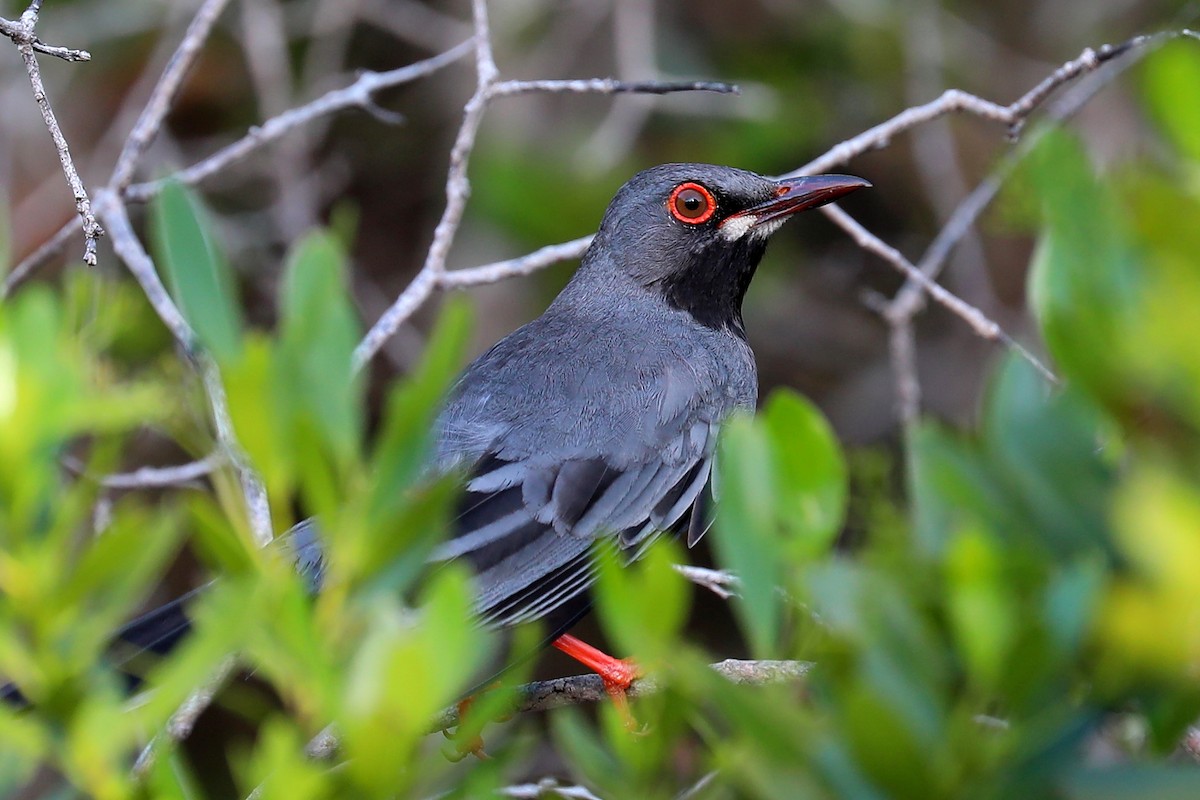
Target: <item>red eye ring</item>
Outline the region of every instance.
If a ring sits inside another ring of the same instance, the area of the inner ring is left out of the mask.
[[[667,208],[671,215],[678,221],[688,225],[699,225],[705,223],[715,214],[717,206],[716,200],[708,189],[702,185],[694,182],[684,182],[673,189],[667,200]]]

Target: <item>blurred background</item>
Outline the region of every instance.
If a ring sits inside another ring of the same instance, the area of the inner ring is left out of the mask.
[[[796,0],[657,2],[651,0],[496,0],[489,9],[501,77],[717,80],[738,83],[740,95],[695,93],[663,96],[529,95],[495,100],[488,111],[468,168],[473,192],[449,261],[452,269],[485,264],[592,233],[614,191],[637,170],[667,161],[713,161],[773,175],[789,171],[902,110],[956,87],[1007,105],[1086,48],[1195,22],[1196,6],[1167,0],[950,1]],[[476,79],[470,56],[428,78],[378,95],[374,114],[360,108],[321,118],[206,180],[198,187],[215,214],[220,243],[236,269],[247,318],[255,326],[272,327],[284,254],[308,229],[330,224],[352,240],[351,288],[366,329],[418,271],[444,206],[448,154]],[[224,12],[139,172],[139,181],[160,177],[203,159],[265,120],[352,81],[359,70],[390,70],[444,51],[471,36],[469,3],[386,0],[234,0]],[[746,300],[745,315],[765,397],[775,386],[793,386],[820,405],[845,443],[881,463],[885,481],[896,479],[899,435],[886,325],[863,301],[869,293],[893,294],[903,280],[817,213],[796,219],[777,235]],[[41,57],[44,80],[82,176],[90,187],[106,182],[122,143],[199,3],[174,0],[47,0],[37,32],[45,42],[90,50],[93,60],[79,65]],[[877,235],[916,261],[959,202],[1012,148],[1003,126],[960,116],[933,121],[842,168],[875,184],[842,205]],[[72,203],[16,50],[0,45],[0,200],[10,229],[0,238],[9,270],[46,241],[73,215]],[[1025,279],[1034,236],[1017,190],[1000,199],[955,251],[942,282],[1040,353],[1026,308]],[[984,377],[1001,352],[935,306],[917,319],[917,350],[924,412],[960,426],[974,419]],[[1158,158],[1160,145],[1138,91],[1136,67],[1101,91],[1071,123],[1103,169]],[[540,313],[576,266],[569,261],[528,276],[470,290],[476,312],[474,353]],[[175,362],[171,340],[135,290],[104,239],[95,280],[129,308],[112,353],[130,365]],[[419,357],[439,300],[434,298],[392,339],[371,365],[372,402]],[[188,460],[170,436],[140,433],[128,467]],[[715,651],[734,655],[724,605],[705,595],[697,598]],[[55,282],[79,266],[80,236],[38,269],[30,280]],[[160,595],[171,596],[198,579],[185,565]],[[6,1],[2,15],[15,19],[24,7]],[[203,725],[194,746],[205,748]]]
[[[1135,0],[1028,2],[800,0],[657,2],[650,0],[504,1],[490,8],[497,60],[505,78],[713,79],[738,83],[741,95],[691,94],[660,96],[529,95],[498,100],[489,108],[470,167],[473,195],[449,264],[467,268],[593,232],[614,189],[638,169],[668,161],[708,161],[777,175],[904,109],[954,86],[1008,104],[1081,50],[1188,22],[1186,3]],[[443,206],[448,151],[475,79],[470,57],[428,78],[378,96],[379,115],[353,110],[320,119],[205,181],[200,188],[218,212],[222,242],[238,270],[251,321],[269,326],[283,252],[307,229],[336,217],[353,228],[353,292],[366,325],[375,320],[418,269]],[[467,2],[421,3],[410,0],[240,0],[227,8],[142,168],[140,179],[153,178],[198,161],[275,114],[350,82],[359,69],[392,69],[445,50],[471,35]],[[766,393],[777,384],[796,387],[817,401],[849,444],[885,443],[895,432],[894,394],[888,368],[886,326],[862,303],[865,290],[890,292],[901,283],[892,269],[859,250],[826,220],[815,214],[794,222],[778,235],[747,300],[746,317]],[[162,0],[50,0],[37,30],[44,41],[89,49],[93,61],[77,65],[43,57],[44,79],[85,182],[101,185],[151,86],[198,4]],[[1009,149],[1002,126],[959,117],[933,122],[844,167],[876,184],[844,205],[871,229],[915,261],[957,203]],[[0,186],[12,220],[8,260],[13,265],[56,232],[73,209],[16,52],[0,60]],[[955,252],[944,283],[1031,344],[1024,309],[1024,276],[1031,245],[1026,231],[1008,221],[1001,204]],[[935,308],[918,318],[919,360],[925,411],[960,423],[972,417],[982,376],[996,350]],[[1096,96],[1075,123],[1103,164],[1154,155],[1155,140],[1130,89],[1137,71]],[[570,261],[529,277],[475,290],[477,351],[541,311],[576,265]],[[373,380],[385,382],[420,354],[429,308],[392,340],[373,366]],[[100,274],[121,281],[123,269],[102,240]],[[49,281],[80,252],[74,241],[59,260],[35,275]],[[15,19],[23,7],[8,1],[4,15]]]

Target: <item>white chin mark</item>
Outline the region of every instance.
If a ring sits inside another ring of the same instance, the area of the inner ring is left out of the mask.
[[[743,238],[748,234],[759,239],[767,238],[780,228],[788,217],[782,217],[760,223],[757,216],[750,214],[742,214],[728,219],[720,225],[719,230],[722,237],[729,242],[733,242]]]

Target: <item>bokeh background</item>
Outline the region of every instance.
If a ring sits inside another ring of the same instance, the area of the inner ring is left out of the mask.
[[[815,1],[498,0],[490,5],[497,62],[505,78],[711,79],[738,83],[742,93],[655,96],[531,95],[497,100],[490,106],[470,164],[472,198],[450,257],[451,268],[489,263],[593,232],[612,193],[636,170],[667,161],[708,161],[774,174],[792,170],[841,141],[953,86],[1008,104],[1082,50],[1195,21],[1195,6],[1178,2],[1065,0],[1020,2],[835,0]],[[352,233],[352,291],[365,326],[373,322],[418,271],[444,205],[447,156],[476,77],[469,57],[435,75],[378,96],[376,113],[353,109],[309,124],[201,184],[253,325],[271,327],[285,251],[308,230],[324,223]],[[352,81],[357,71],[392,69],[445,50],[471,36],[469,5],[408,0],[238,0],[224,13],[140,171],[139,180],[159,177],[204,158],[264,120]],[[899,434],[885,323],[863,301],[872,292],[893,293],[903,281],[890,267],[861,250],[818,213],[791,222],[776,238],[746,301],[745,315],[765,397],[775,386],[792,386],[815,400],[867,470],[896,482]],[[197,4],[175,0],[47,0],[38,30],[44,41],[90,50],[92,61],[74,65],[42,57],[43,76],[85,183],[100,185]],[[871,230],[915,261],[958,203],[1012,147],[1002,126],[961,115],[929,123],[843,168],[875,184],[843,204]],[[74,211],[15,49],[0,45],[0,195],[9,223],[3,260],[12,267],[52,236]],[[1040,349],[1026,309],[1025,279],[1034,235],[1016,189],[1000,199],[953,254],[943,282],[1035,351]],[[985,375],[1001,353],[936,306],[916,321],[923,412],[961,426],[974,420]],[[1138,91],[1137,67],[1100,92],[1072,122],[1098,164],[1114,170],[1156,157],[1161,144]],[[475,353],[540,312],[575,268],[569,261],[528,276],[473,290]],[[372,399],[420,357],[438,299],[406,324],[371,365]],[[172,342],[147,308],[133,304],[127,313],[142,321],[117,348],[130,362],[174,358]],[[737,653],[723,604],[699,597],[699,630],[716,652]],[[172,439],[146,431],[127,455],[130,467],[187,460]],[[74,240],[30,279],[53,282],[77,267],[82,242]],[[123,267],[102,240],[97,281],[125,284]],[[186,558],[160,591],[170,597],[201,578]],[[0,7],[12,19],[22,7],[9,1]],[[546,674],[576,669],[550,662]],[[228,733],[215,725],[213,748]],[[204,726],[192,746],[205,749]]]
[[[473,195],[449,264],[462,268],[510,257],[594,231],[610,195],[633,171],[665,161],[709,161],[775,174],[793,169],[838,142],[952,86],[1007,104],[1083,49],[1188,22],[1186,4],[1127,0],[985,3],[764,0],[760,2],[618,0],[563,2],[505,1],[491,8],[497,59],[504,78],[588,77],[714,79],[738,83],[741,95],[692,94],[664,96],[531,95],[495,101],[487,115],[470,168]],[[378,97],[380,108],[403,115],[402,124],[357,109],[319,120],[204,182],[201,190],[218,211],[223,242],[241,278],[251,320],[269,326],[283,253],[304,231],[339,214],[355,227],[354,294],[365,321],[373,321],[417,271],[442,208],[448,151],[475,78],[469,57],[446,71]],[[394,68],[447,49],[470,35],[468,4],[381,0],[243,0],[225,12],[142,169],[143,179],[198,161],[264,119],[350,81],[357,70]],[[846,442],[885,443],[897,428],[884,325],[861,301],[864,291],[893,291],[900,278],[817,215],[791,223],[777,238],[747,300],[746,317],[766,393],[777,384],[795,387],[818,401]],[[47,2],[39,32],[49,42],[87,48],[94,60],[82,65],[43,59],[46,83],[85,181],[102,183],[160,68],[181,34],[195,4],[149,0]],[[872,230],[915,260],[956,204],[1009,147],[1002,127],[960,116],[931,123],[844,168],[877,185],[845,203]],[[0,62],[0,184],[11,213],[10,264],[19,261],[67,221],[73,208],[15,51]],[[1026,230],[1006,219],[1001,203],[954,254],[945,284],[1028,341],[1023,285],[1032,240]],[[945,314],[932,309],[917,322],[925,410],[960,423],[971,417],[993,349]],[[1098,95],[1074,123],[1102,163],[1152,156],[1156,141],[1134,92],[1136,71]],[[471,291],[477,307],[476,350],[538,314],[575,266],[568,262],[535,275]],[[420,352],[429,313],[422,313],[391,342],[372,370],[380,383],[403,371]],[[118,280],[123,269],[101,242],[101,274]],[[80,249],[73,243],[59,263],[70,263]]]

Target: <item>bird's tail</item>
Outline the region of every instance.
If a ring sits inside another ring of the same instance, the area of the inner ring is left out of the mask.
[[[191,621],[187,613],[188,606],[205,587],[201,587],[150,611],[124,625],[114,634],[113,641],[112,663],[125,674],[131,689],[136,688],[140,680],[135,670],[130,669],[132,662],[147,653],[162,655],[169,654],[191,629]],[[25,708],[30,704],[15,684],[10,683],[0,686],[0,703],[14,708]]]

